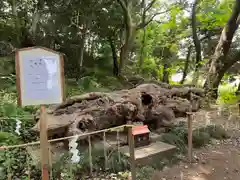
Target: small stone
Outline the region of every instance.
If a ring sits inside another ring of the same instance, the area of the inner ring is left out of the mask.
[[[194,159],[197,161],[199,161],[199,156],[198,158],[195,154]]]
[[[226,173],[229,173],[229,169],[227,168],[225,168]]]
[[[238,173],[240,171],[238,169],[234,169],[234,171],[232,172]]]
[[[165,171],[169,169],[166,165],[163,169],[163,171]]]
[[[189,167],[186,165],[183,167],[186,169]]]
[[[206,162],[207,161],[203,160],[202,159],[201,164],[206,164]]]

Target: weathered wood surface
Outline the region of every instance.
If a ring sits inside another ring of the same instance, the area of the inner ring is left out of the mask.
[[[115,91],[109,93],[99,92],[94,92],[72,97],[61,104],[49,107],[48,110],[48,129],[53,131],[62,127],[67,127],[67,135],[81,134],[81,133],[103,129],[124,124],[129,120],[138,121],[142,121],[146,123],[151,123],[155,124],[156,128],[164,126],[170,126],[176,117],[181,117],[186,115],[186,112],[193,111],[197,111],[200,107],[201,98],[205,95],[202,89],[191,87],[172,86],[165,84],[158,84],[150,83],[148,84],[142,84],[130,89]],[[33,128],[34,131],[39,131],[39,120]],[[36,120],[38,120],[39,116],[37,113]]]

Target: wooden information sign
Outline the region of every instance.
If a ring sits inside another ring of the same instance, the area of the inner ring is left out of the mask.
[[[40,145],[41,153],[42,175],[42,180],[49,180],[49,175],[48,171],[49,165],[49,161],[47,128],[46,109],[44,105],[63,103],[64,97],[64,63],[63,56],[59,53],[50,49],[42,47],[31,47],[17,50],[16,55],[15,61],[16,65],[16,72],[18,99],[18,104],[22,106],[41,105],[40,110],[41,115],[40,118]]]

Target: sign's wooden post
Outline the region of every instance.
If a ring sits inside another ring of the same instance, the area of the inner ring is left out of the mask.
[[[48,148],[49,146],[48,142],[47,129],[47,122],[46,111],[46,107],[43,105],[41,105],[40,110],[40,141],[41,157],[42,175],[42,179],[45,180],[49,180],[49,152]]]
[[[189,163],[192,163],[192,114],[190,111],[188,114],[187,112],[188,127],[188,157]]]
[[[131,174],[131,180],[136,180],[136,167],[135,154],[134,141],[134,137],[132,133],[132,127],[129,127],[128,130],[128,136],[129,152],[130,158]]]
[[[40,148],[41,154],[42,176],[42,180],[49,180],[49,149],[47,130],[48,130],[47,115],[46,109],[44,105],[54,104],[58,104],[63,102],[64,98],[64,67],[63,56],[59,53],[50,49],[42,47],[32,47],[20,49],[16,51],[16,80],[18,96],[18,104],[22,106],[41,105],[40,110]]]

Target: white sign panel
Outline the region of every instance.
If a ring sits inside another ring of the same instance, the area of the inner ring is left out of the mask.
[[[63,99],[63,84],[62,69],[63,69],[61,60],[63,60],[59,54],[45,49],[39,48],[31,48],[21,50],[17,52],[16,61],[17,74],[19,87],[18,88],[20,98],[19,99],[21,106],[35,105],[39,105],[54,104],[62,103]]]

